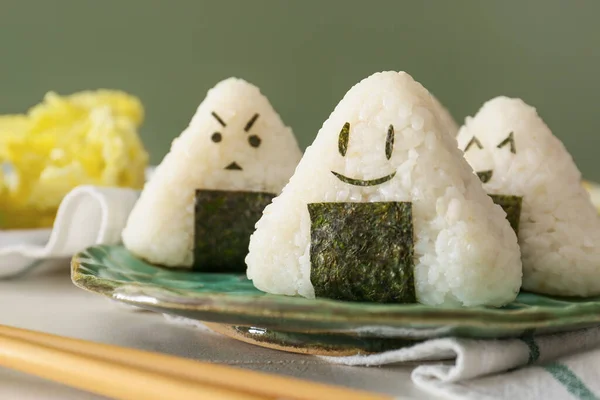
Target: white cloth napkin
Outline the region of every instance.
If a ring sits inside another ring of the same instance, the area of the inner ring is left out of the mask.
[[[420,388],[438,396],[451,399],[482,400],[525,400],[529,399],[562,400],[567,399],[600,400],[600,328],[596,327],[572,332],[541,336],[525,335],[520,339],[483,340],[448,338],[428,340],[411,346],[372,355],[361,355],[346,357],[318,357],[332,363],[353,366],[383,367],[387,365],[407,363],[417,365],[411,375],[412,381]],[[168,322],[192,327],[203,330],[210,330],[199,321],[164,314]]]
[[[363,355],[347,357],[321,357],[333,363],[360,366],[378,366],[406,362],[420,362],[412,373],[412,380],[419,387],[435,394],[455,399],[536,399],[555,400],[572,399],[587,400],[600,399],[600,328],[591,328],[572,332],[540,336],[527,335],[519,339],[491,340],[481,340],[450,338],[430,340],[408,347],[373,355]]]
[[[0,231],[0,278],[13,276],[40,264],[44,260],[69,257],[91,245],[102,244],[115,244],[120,242],[122,230],[126,224],[127,218],[141,192],[132,189],[86,186],[79,186],[66,195],[59,207],[53,228],[51,230],[43,229],[38,230]]]

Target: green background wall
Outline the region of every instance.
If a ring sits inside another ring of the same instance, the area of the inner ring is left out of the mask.
[[[367,75],[380,70],[407,70],[447,105],[458,121],[475,112],[484,101],[499,94],[521,97],[534,106],[569,149],[586,177],[600,180],[600,162],[596,154],[600,144],[598,111],[600,103],[600,0],[461,1],[257,0],[163,0],[53,0],[0,0],[0,113],[21,112],[39,101],[49,89],[64,94],[88,88],[119,88],[140,96],[148,113],[142,134],[155,164],[161,160],[171,141],[186,125],[207,90],[218,81],[229,76],[243,77],[259,86],[296,133],[303,148],[308,145],[337,102],[352,85]]]

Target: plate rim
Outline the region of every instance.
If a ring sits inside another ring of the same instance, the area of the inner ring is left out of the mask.
[[[197,293],[189,291],[192,295],[182,300],[175,291],[171,291],[163,286],[133,282],[120,282],[110,279],[106,279],[81,271],[87,259],[95,259],[86,255],[91,248],[108,247],[123,247],[122,245],[108,246],[104,245],[91,247],[75,255],[71,262],[72,281],[77,287],[126,303],[148,308],[156,307],[181,311],[194,311],[227,315],[235,315],[243,313],[246,318],[284,318],[300,322],[305,322],[350,325],[356,327],[372,326],[399,327],[407,323],[425,328],[433,325],[437,326],[450,323],[465,328],[482,328],[493,324],[494,328],[531,329],[590,323],[600,323],[600,300],[584,300],[559,308],[538,305],[520,309],[484,308],[452,308],[436,307],[419,304],[374,304],[346,302],[328,299],[306,299],[281,295],[261,294],[252,295],[242,294],[231,296],[218,292]],[[313,309],[320,305],[326,306],[331,313],[307,313],[307,309]],[[273,304],[274,295],[278,298],[277,303],[284,309],[269,309]],[[549,296],[542,296],[559,301],[568,301],[568,299],[556,299]],[[359,309],[363,312],[356,314]]]

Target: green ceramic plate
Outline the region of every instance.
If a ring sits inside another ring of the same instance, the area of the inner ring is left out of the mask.
[[[322,354],[353,354],[357,352],[374,352],[397,347],[412,341],[451,335],[476,338],[499,338],[569,330],[600,324],[600,298],[586,299],[554,298],[521,292],[515,302],[500,309],[488,308],[438,308],[417,304],[375,304],[337,301],[324,299],[312,300],[302,298],[266,294],[256,289],[244,275],[202,273],[161,268],[147,263],[133,256],[123,246],[96,246],[76,255],[72,262],[72,279],[77,286],[128,304],[155,311],[219,324],[210,326],[221,332],[257,344],[294,351]]]

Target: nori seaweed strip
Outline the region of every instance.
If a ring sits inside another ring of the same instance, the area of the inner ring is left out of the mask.
[[[496,204],[501,206],[507,215],[508,220],[515,233],[518,234],[520,215],[522,207],[522,197],[518,196],[508,195],[498,195],[490,194],[490,196],[494,202]]]
[[[391,157],[393,149],[394,142],[394,138],[395,134],[394,133],[394,129],[393,125],[390,125],[388,129],[386,141],[386,145],[385,149],[386,157],[389,160]]]
[[[392,179],[396,174],[396,172],[383,177],[371,180],[362,180],[358,179],[350,178],[338,173],[331,171],[337,178],[343,182],[356,186],[373,186],[381,184],[386,182]]]
[[[487,183],[491,178],[493,174],[493,170],[490,170],[486,171],[476,172],[477,175],[482,183]]]
[[[511,132],[508,137],[499,144],[498,144],[497,148],[501,148],[505,146],[506,144],[510,143],[510,149],[511,153],[516,154],[516,147],[514,139],[514,134],[515,133]]]
[[[311,279],[317,297],[324,297],[352,301],[412,303],[416,301],[414,282],[414,246],[412,216],[412,204],[408,202],[369,202],[365,203],[312,203],[307,205],[311,220],[311,241],[310,245]]]
[[[347,151],[349,140],[350,125],[347,121],[342,128],[339,135],[338,143],[338,147],[339,153],[344,157]]]
[[[208,190],[196,190],[195,219],[194,260],[193,269],[204,272],[245,272],[246,268],[244,260],[248,252],[249,240],[251,235],[254,231],[256,223],[260,218],[265,207],[271,202],[275,195],[270,193]]]

